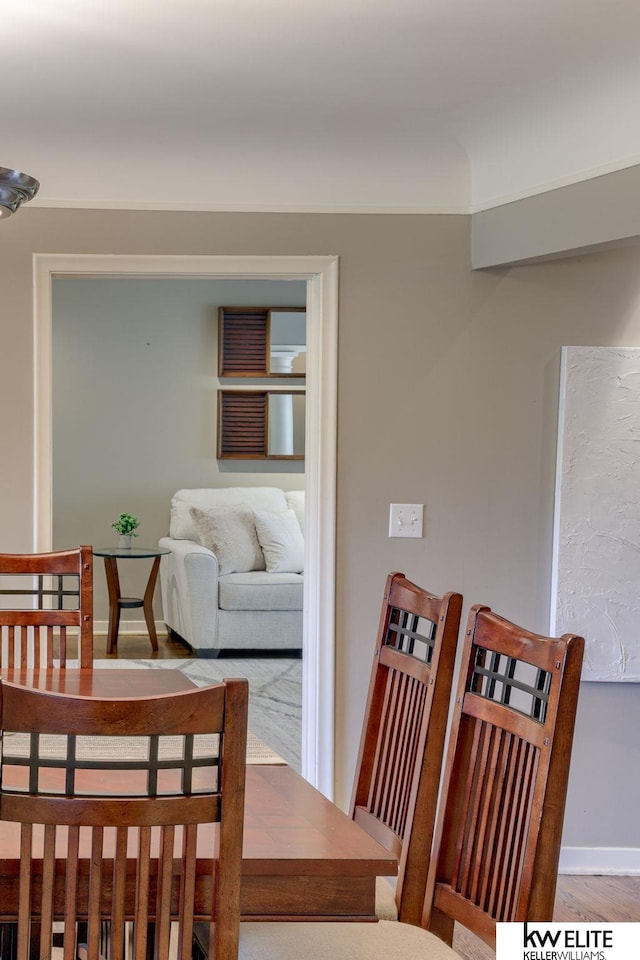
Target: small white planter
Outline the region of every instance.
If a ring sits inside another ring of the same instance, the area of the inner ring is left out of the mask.
[[[130,534],[126,535],[120,534],[118,538],[118,545],[119,549],[132,549],[132,535]]]

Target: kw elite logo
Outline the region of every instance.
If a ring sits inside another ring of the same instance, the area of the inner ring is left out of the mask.
[[[638,943],[640,939],[640,925],[628,923],[594,924],[580,923],[558,923],[546,924],[526,923],[498,923],[497,929],[496,960],[638,960]]]
[[[604,948],[613,948],[613,930],[609,928],[603,929],[599,928],[583,930],[572,928],[552,930],[533,926],[525,922],[523,926],[523,934],[524,960],[605,960]]]

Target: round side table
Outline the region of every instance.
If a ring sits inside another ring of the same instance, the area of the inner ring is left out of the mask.
[[[106,653],[113,653],[117,645],[121,610],[142,607],[153,651],[159,650],[152,606],[155,587],[159,570],[161,556],[170,553],[169,549],[139,547],[123,548],[115,547],[98,547],[93,549],[93,555],[104,558],[105,569],[109,599],[109,616]],[[123,597],[121,593],[117,561],[121,559],[154,559],[143,598]]]

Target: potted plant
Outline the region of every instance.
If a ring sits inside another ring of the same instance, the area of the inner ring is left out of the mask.
[[[129,513],[121,513],[117,521],[113,522],[112,526],[119,535],[119,547],[122,549],[131,549],[132,543],[132,537],[138,535],[135,531],[140,524],[140,520],[135,516]]]

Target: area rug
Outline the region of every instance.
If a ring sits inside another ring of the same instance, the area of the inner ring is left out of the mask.
[[[302,661],[298,658],[247,658],[210,660],[194,658],[174,659],[151,659],[129,660],[115,658],[94,660],[94,668],[123,669],[178,669],[200,687],[226,678],[247,677],[249,684],[249,726],[252,736],[265,744],[268,749],[299,772],[301,768]]]

